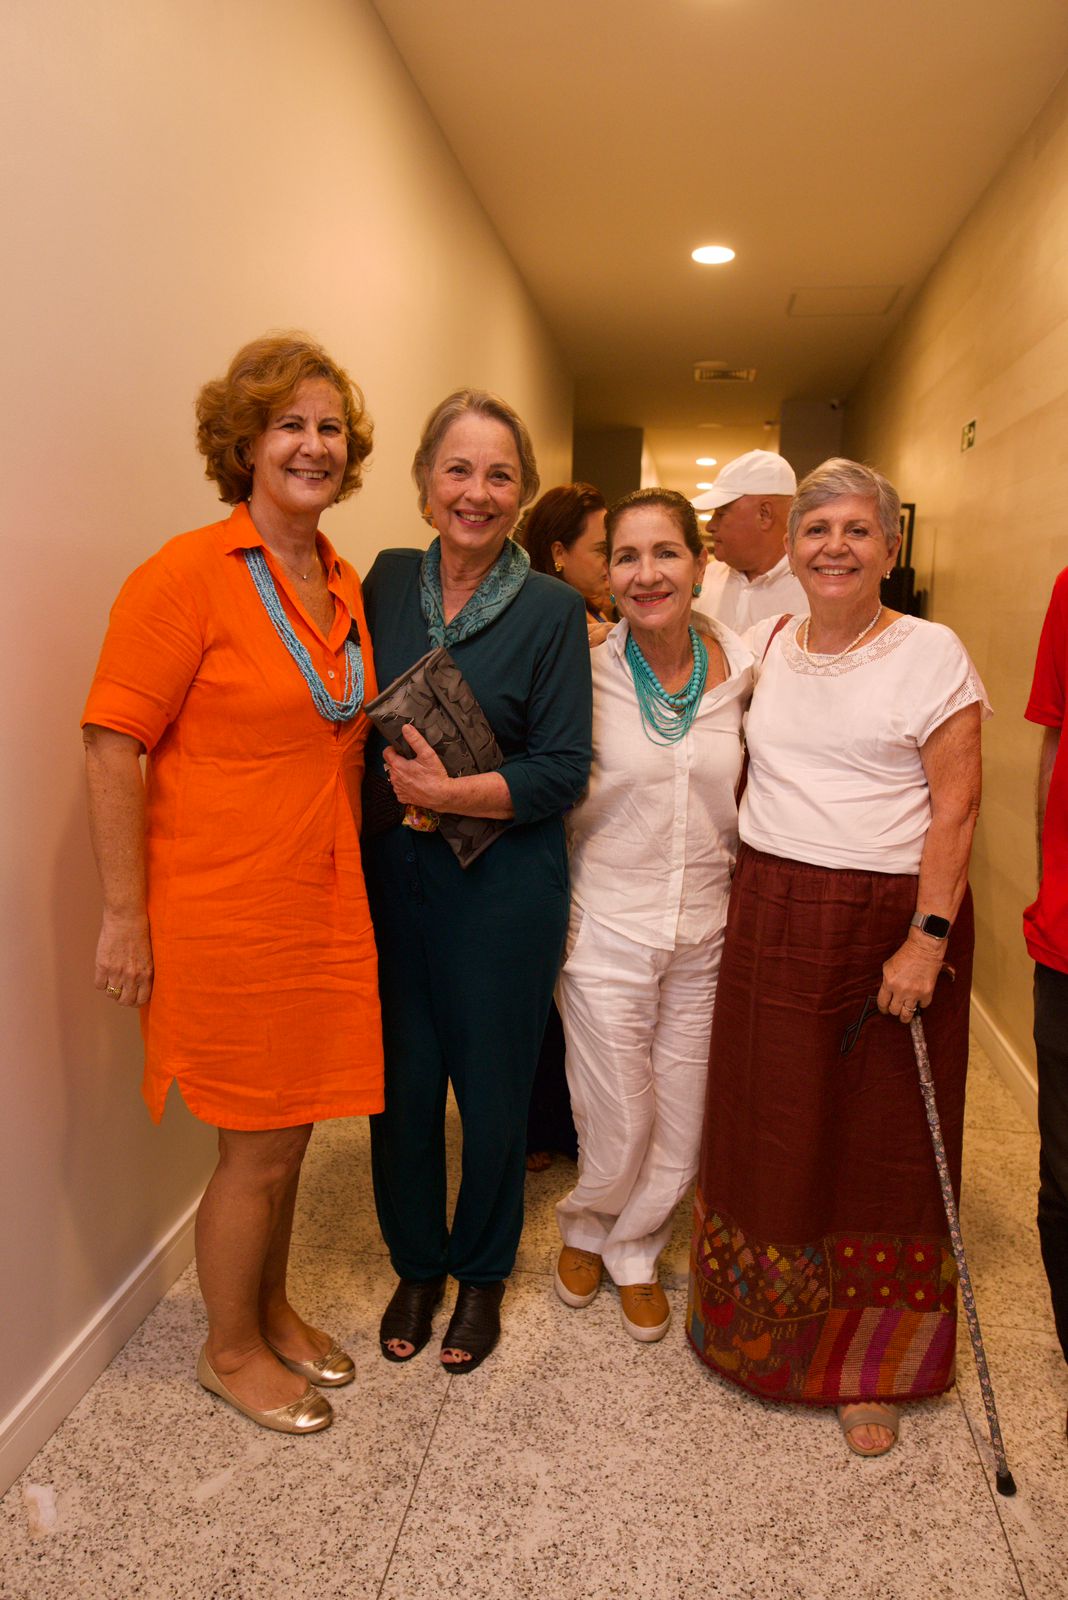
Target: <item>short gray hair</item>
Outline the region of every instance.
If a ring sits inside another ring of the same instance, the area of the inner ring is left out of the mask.
[[[801,481],[791,505],[788,518],[788,534],[790,545],[794,544],[801,521],[811,511],[838,498],[854,496],[872,499],[875,503],[878,521],[889,551],[900,539],[901,501],[896,490],[885,477],[874,469],[846,458],[830,458],[817,467]]]
[[[517,413],[502,399],[491,392],[468,388],[455,391],[444,399],[430,414],[424,425],[419,444],[412,463],[412,475],[419,493],[420,512],[425,514],[429,476],[445,435],[451,425],[467,413],[486,416],[507,426],[515,439],[520,466],[520,508],[528,505],[537,495],[540,483],[533,446],[529,432]]]

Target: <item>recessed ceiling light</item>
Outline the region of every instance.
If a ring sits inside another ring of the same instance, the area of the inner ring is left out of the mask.
[[[696,464],[703,467],[711,467],[717,464],[717,458],[702,457],[696,459]]]
[[[706,245],[692,251],[692,259],[699,264],[723,264],[735,259],[735,252],[728,247],[721,245]]]
[[[696,488],[701,491],[711,490],[714,486],[713,483],[705,481],[696,483]]]

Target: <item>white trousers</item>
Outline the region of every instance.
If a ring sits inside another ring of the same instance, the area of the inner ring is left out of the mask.
[[[704,943],[664,950],[643,946],[607,928],[573,905],[565,959],[555,993],[566,1036],[566,1070],[579,1142],[579,1176],[575,1187],[555,1208],[564,1244],[600,1254],[613,1281],[623,1285],[653,1282],[659,1256],[671,1234],[673,1211],[694,1177],[698,1161],[711,1024],[724,931]]]

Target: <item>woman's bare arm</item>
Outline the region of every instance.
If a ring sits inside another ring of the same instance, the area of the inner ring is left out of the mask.
[[[929,787],[932,814],[919,869],[916,909],[921,914],[932,913],[953,921],[963,898],[981,794],[980,708],[977,702],[953,714],[930,735],[920,752]],[[880,1010],[908,1020],[914,1008],[929,1005],[942,965],[946,943],[911,927],[902,945],[884,965],[878,1000]]]
[[[121,1006],[138,1007],[150,998],[153,979],[153,963],[146,901],[144,787],[140,764],[141,745],[135,738],[97,725],[87,725],[83,732],[86,754],[90,831],[103,891],[103,918],[97,949],[94,981],[97,989],[111,993]]]

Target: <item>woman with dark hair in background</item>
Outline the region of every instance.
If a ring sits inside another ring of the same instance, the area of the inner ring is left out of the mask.
[[[96,959],[96,986],[122,1007],[140,1007],[145,1049],[144,1096],[157,1122],[173,1080],[192,1114],[218,1128],[219,1162],[196,1215],[196,1261],[209,1324],[196,1375],[203,1386],[267,1429],[300,1434],[328,1426],[333,1409],[310,1385],[336,1387],[353,1379],[353,1361],[324,1333],[308,1325],[287,1299],[286,1273],[297,1186],[313,1123],[382,1109],[382,1057],[374,943],[359,858],[360,789],[368,724],[361,707],[376,691],[358,578],[317,528],[321,513],[359,488],[373,433],[361,394],[323,350],[299,333],[261,337],[239,351],[224,378],[204,386],[197,401],[198,446],[223,500],[235,507],[229,519],[173,539],[129,577],[116,602],[84,717],[92,837],[103,886],[104,912]]]
[[[515,539],[528,551],[532,569],[557,577],[579,591],[585,603],[590,648],[602,642],[611,628],[605,530],[606,500],[594,486],[582,482],[556,486],[545,492],[522,520]],[[534,1081],[527,1124],[527,1169],[538,1173],[551,1166],[553,1151],[577,1160],[577,1141],[565,1072],[565,1042],[559,1013],[554,1002],[551,1006]]]
[[[573,483],[552,488],[545,492],[525,517],[515,538],[529,553],[532,569],[557,577],[579,591],[585,603],[591,647],[603,641],[612,625],[607,566],[605,531],[606,502],[598,489],[586,483]]]
[[[441,1363],[455,1375],[473,1371],[497,1343],[505,1282],[512,1269],[522,1227],[526,1120],[530,1091],[567,923],[569,886],[563,815],[585,788],[590,756],[590,666],[582,604],[567,587],[531,570],[527,553],[510,537],[521,509],[538,491],[537,471],[529,433],[512,408],[486,391],[461,390],[447,397],[429,416],[412,466],[421,512],[436,534],[428,549],[393,549],[380,553],[366,581],[367,606],[382,680],[388,684],[435,646],[447,647],[491,726],[505,758],[497,771],[451,779],[426,739],[407,727],[411,760],[371,740],[367,782],[382,828],[365,841],[365,865],[379,949],[387,1082],[385,1112],[372,1120],[372,1165],[378,1217],[399,1282],[382,1319],[379,1342],[386,1360],[407,1361],[426,1344],[448,1274],[460,1285],[441,1351]],[[440,831],[421,831],[427,812],[500,819],[511,825],[464,871]],[[450,1229],[446,1213],[445,1106],[451,1081],[463,1128],[462,1177]]]

